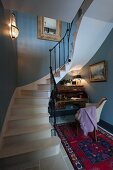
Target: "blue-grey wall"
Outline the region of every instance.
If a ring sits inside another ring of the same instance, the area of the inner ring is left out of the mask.
[[[18,86],[24,85],[32,82],[36,80],[41,78],[49,73],[49,49],[53,47],[56,43],[56,42],[38,39],[37,36],[38,23],[37,22],[37,16],[36,16],[29,14],[22,13],[18,13],[17,16],[17,24],[20,30],[20,33],[17,41],[18,57]],[[65,29],[66,29],[67,24],[63,22],[62,27],[62,34],[63,34]]]
[[[17,81],[17,60],[16,47],[16,43],[15,39],[13,42],[9,34],[9,27],[8,25],[10,21],[10,12],[6,10],[3,9],[3,4],[2,6],[1,0],[0,1],[0,130],[1,130],[3,123],[6,112],[11,98],[15,89]]]
[[[113,75],[112,77],[113,71],[113,30],[112,30],[105,41],[104,42],[100,49],[97,52],[92,59],[88,62],[86,66],[84,67],[82,72],[83,76],[88,83],[88,86],[86,86],[86,89],[89,95],[91,101],[93,102],[97,102],[100,98],[104,96],[107,97],[108,100],[107,103],[106,103],[101,116],[101,119],[107,122],[108,123],[113,125]],[[89,65],[102,61],[103,60],[105,60],[107,63],[107,81],[105,82],[89,82]]]

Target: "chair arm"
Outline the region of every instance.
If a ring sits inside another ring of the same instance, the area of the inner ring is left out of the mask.
[[[86,103],[86,107],[91,106],[96,106],[96,108],[98,103]]]

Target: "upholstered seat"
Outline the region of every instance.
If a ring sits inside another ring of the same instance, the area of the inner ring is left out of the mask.
[[[101,99],[98,103],[93,104],[95,103],[88,103],[86,104],[86,108],[82,108],[86,110],[86,112],[83,113],[85,114],[89,114],[87,113],[87,108],[90,107],[95,106],[96,108],[95,112],[96,114],[96,123],[98,123],[99,122],[102,111],[103,108],[105,103],[106,103],[107,99],[107,98],[104,97],[102,98]],[[82,120],[80,113],[81,110],[80,110],[75,114],[75,118],[77,122],[77,135],[78,133],[78,127],[81,122],[81,118]],[[93,129],[94,135],[94,137],[97,142],[97,140],[96,129],[94,125],[94,131]],[[88,116],[91,122],[92,124],[92,121],[90,117],[89,116],[89,115]],[[83,125],[81,125],[82,127],[83,129]],[[87,122],[86,123],[87,125]]]

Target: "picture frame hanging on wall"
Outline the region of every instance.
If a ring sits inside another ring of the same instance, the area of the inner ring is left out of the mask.
[[[91,65],[89,66],[90,74],[90,82],[98,82],[107,81],[107,73],[106,75],[107,71],[107,65],[105,60]]]
[[[38,38],[40,39],[54,41],[60,41],[61,39],[61,21],[50,18],[45,17],[41,16],[38,16]]]

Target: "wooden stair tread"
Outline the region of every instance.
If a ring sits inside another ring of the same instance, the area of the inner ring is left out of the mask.
[[[29,105],[29,106],[46,106],[47,107],[49,102],[49,98],[48,101],[46,101],[47,103],[45,103],[43,104],[43,103],[35,103],[35,102],[38,102],[38,100],[35,100],[35,99],[31,99],[34,103],[26,103],[24,101],[21,101],[21,99],[19,100],[19,99],[15,100],[15,103],[14,103],[15,105],[25,105],[25,106],[28,106]],[[27,99],[28,102],[30,102],[30,100],[29,99]],[[43,101],[43,99],[40,100]],[[21,102],[23,102],[21,103]],[[26,99],[25,100],[26,100]],[[39,102],[40,102],[40,101]]]
[[[33,105],[27,104],[23,103],[25,104],[15,104],[11,107],[14,108],[33,108],[44,107],[48,107],[48,105]]]
[[[28,141],[25,143],[21,142],[23,143],[21,143],[10,145],[6,144],[6,145],[4,144],[1,149],[0,152],[0,158],[4,158],[8,157],[22,154],[27,153],[33,152],[35,151],[39,151],[39,152],[46,149],[56,145],[59,145],[60,143],[60,139],[57,137],[49,137],[51,138],[46,138],[46,142],[45,139],[38,140],[34,141]]]
[[[39,91],[43,93],[44,92],[50,92],[50,90],[46,89],[40,89]]]
[[[30,97],[18,97],[20,98],[15,98],[15,103],[17,101],[21,101],[21,99],[23,103],[24,101],[22,100],[29,101],[49,101],[49,98],[36,98],[32,97],[34,98]],[[32,104],[31,103],[31,105],[32,105]]]
[[[29,94],[27,95],[32,94],[35,93],[33,94],[44,93],[49,93],[51,91],[47,89],[42,89],[44,90],[40,89],[36,90],[38,91],[32,90],[22,90],[21,93],[22,95],[26,94],[24,95]],[[37,84],[37,86],[38,86],[38,85]]]
[[[18,96],[14,99],[38,99],[36,100],[41,99],[49,99],[49,97],[40,96],[36,96],[24,95],[26,96],[22,95],[20,96]]]
[[[45,83],[47,84],[42,83],[41,85],[41,83],[36,85],[40,86],[44,86],[48,85],[49,87],[50,83]]]
[[[53,127],[49,124],[45,124],[41,125],[38,125],[26,127],[21,126],[19,129],[18,127],[12,128],[7,128],[5,133],[5,137],[8,136],[10,136],[22,134],[26,134],[36,132],[40,132],[45,130],[46,128],[46,130],[51,128]]]
[[[38,114],[34,113],[36,114],[29,113],[23,114],[21,113],[19,114],[14,113],[10,115],[9,120],[19,120],[28,119],[39,118],[44,117],[48,117],[51,115],[48,113],[36,113]]]
[[[26,92],[33,92],[40,93],[40,90],[36,89],[38,90],[36,90],[25,89],[21,90],[21,93]],[[44,90],[47,92],[49,92],[49,90]],[[36,84],[39,85],[41,84]]]
[[[49,98],[48,99],[42,98],[35,99],[27,98],[22,98],[24,99],[20,98],[16,98],[14,102],[14,104],[22,105],[20,104],[24,105],[22,104],[28,105],[32,105],[41,106],[39,105],[43,106],[47,106],[48,108]]]

